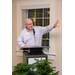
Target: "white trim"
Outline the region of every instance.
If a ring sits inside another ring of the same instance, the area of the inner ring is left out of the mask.
[[[53,56],[57,56],[56,55],[55,53],[45,53],[45,54]]]
[[[45,8],[50,8],[50,5],[46,4],[47,5],[41,5],[37,6],[39,5],[27,6],[23,6],[21,7],[22,11],[24,9],[36,9],[40,8],[38,9]]]
[[[50,60],[50,62],[55,60],[53,59],[48,59],[49,62]]]
[[[17,40],[18,38],[18,1],[17,3]],[[18,45],[17,48],[18,50]]]
[[[22,52],[24,50],[19,50],[21,49],[14,51],[16,52]]]
[[[55,0],[41,0],[37,1],[33,0],[28,0],[30,1],[21,1],[17,2],[17,39],[20,32],[21,32],[22,26],[22,18],[21,20],[22,16],[21,11],[21,7],[25,7],[34,6],[40,5],[38,6],[43,5],[50,5],[50,24],[54,24],[55,20]],[[53,29],[50,34],[50,43],[49,41],[50,46],[49,53],[54,53],[55,52],[54,49],[54,29]],[[17,45],[17,50],[19,50],[19,47]],[[54,59],[54,57],[50,57],[53,59]],[[17,55],[19,55],[18,53]]]
[[[54,46],[54,31],[55,33],[54,28],[49,35],[50,35],[50,41],[49,45],[50,43],[49,53],[55,53]],[[52,7],[54,8],[50,8],[50,24],[54,24],[55,20],[55,0],[53,0],[53,4]],[[54,59],[54,57],[51,58]],[[51,18],[52,15],[52,20]]]

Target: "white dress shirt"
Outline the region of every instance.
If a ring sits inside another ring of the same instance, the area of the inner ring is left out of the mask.
[[[34,30],[30,30],[30,31],[25,28],[21,31],[17,41],[18,46],[20,47],[24,47],[25,44],[29,46],[41,46],[42,38],[42,36],[46,33],[50,32],[53,28],[53,25],[49,25],[44,27],[38,26],[33,26],[33,27],[35,31],[35,36],[34,38],[33,31]]]

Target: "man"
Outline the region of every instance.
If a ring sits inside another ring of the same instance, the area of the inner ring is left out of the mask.
[[[26,28],[23,29],[20,34],[17,41],[18,46],[21,47],[34,46],[41,46],[42,36],[46,33],[50,32],[53,28],[58,27],[60,26],[57,26],[57,25],[59,21],[59,20],[56,21],[54,25],[49,25],[44,27],[38,26],[33,26],[33,24],[32,20],[28,18],[28,19],[25,20],[25,24]]]

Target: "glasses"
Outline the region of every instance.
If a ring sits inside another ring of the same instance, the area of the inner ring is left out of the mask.
[[[33,23],[29,24],[25,24],[28,25],[32,25]]]

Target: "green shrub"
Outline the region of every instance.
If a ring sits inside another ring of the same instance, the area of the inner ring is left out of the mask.
[[[14,68],[12,74],[17,75],[58,75],[59,71],[54,70],[57,68],[55,67],[53,67],[49,64],[53,64],[47,60],[44,60],[40,59],[42,60],[34,59],[37,61],[35,63],[27,65],[26,63],[20,63],[15,66],[12,67]]]

